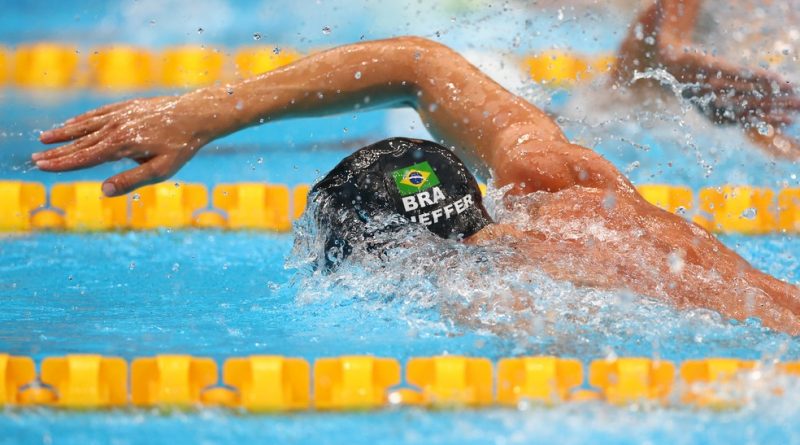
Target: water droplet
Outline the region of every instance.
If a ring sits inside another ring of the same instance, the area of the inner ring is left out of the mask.
[[[613,210],[616,206],[617,201],[616,196],[614,193],[607,193],[604,197],[602,204],[605,209],[610,211]]]
[[[259,157],[257,160],[257,164],[263,164],[263,157]]]
[[[438,108],[438,104],[436,103],[431,103],[428,107],[428,111],[432,113],[435,112]]]
[[[328,35],[331,33],[331,28],[328,26],[324,26],[322,29],[323,34]]]
[[[261,33],[256,32],[254,33],[253,34],[253,38],[256,42],[257,41],[261,40],[262,36]]]
[[[234,92],[233,88],[229,86],[226,89],[227,94],[232,95]]]
[[[773,129],[771,125],[770,125],[765,122],[761,121],[757,123],[756,127],[759,134],[763,136],[769,136],[773,133]]]
[[[358,71],[354,74],[354,78],[358,80],[359,79],[361,79],[362,75],[363,74],[359,71]]]
[[[178,272],[180,269],[180,264],[176,262],[176,263],[173,264],[171,269],[173,273],[174,272]]]
[[[655,40],[653,36],[648,36],[644,38],[644,42],[649,45],[653,45],[655,44]]]
[[[130,262],[129,266],[129,270],[134,270],[136,267],[136,263],[132,261],[133,262]]]
[[[276,55],[280,54],[281,50],[282,49],[278,47],[274,47],[276,48],[273,48],[272,52]]]
[[[637,40],[643,40],[644,38],[644,33],[643,26],[641,23],[637,23],[634,29],[634,33]]]
[[[235,109],[240,111],[244,108],[244,104],[243,100],[238,100],[235,105]]]
[[[757,209],[753,208],[747,208],[742,212],[741,217],[745,219],[751,220],[755,218],[757,215]]]
[[[133,201],[139,201],[141,197],[139,193],[134,193],[131,198],[132,198]]]
[[[204,31],[205,30],[201,27],[200,26],[197,30],[198,35],[199,34],[202,34]]]
[[[669,269],[672,274],[680,274],[683,270],[685,266],[685,262],[683,253],[678,251],[674,251],[669,254],[667,258]]]

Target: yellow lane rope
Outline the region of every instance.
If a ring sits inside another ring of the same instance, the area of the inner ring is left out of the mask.
[[[172,229],[198,228],[266,230],[280,232],[290,231],[292,222],[300,217],[305,207],[309,185],[303,184],[293,187],[282,184],[250,183],[218,184],[210,191],[202,184],[170,182],[144,187],[131,194],[109,199],[102,195],[100,182],[57,183],[48,189],[42,183],[0,180],[0,232],[21,232],[35,230],[66,230],[70,231]],[[777,233],[800,234],[800,188],[773,189],[747,186],[727,186],[704,188],[695,193],[688,187],[658,184],[640,185],[637,190],[649,201],[662,208],[689,218],[705,228],[718,233],[761,234]]]
[[[199,45],[183,45],[158,50],[122,44],[112,44],[81,51],[77,45],[54,42],[33,42],[20,45],[13,49],[0,45],[0,86],[6,85],[26,89],[57,89],[90,88],[115,91],[127,91],[151,88],[192,88],[244,78],[269,71],[297,60],[303,55],[295,49],[261,45],[232,49]],[[566,51],[546,49],[519,57],[519,68],[528,72],[533,80],[554,87],[565,87],[577,82],[591,79],[610,70],[615,62],[614,54],[598,54],[590,55]],[[774,67],[783,63],[783,56],[773,54],[765,57],[762,62]]]
[[[779,396],[800,377],[800,362],[767,363],[729,358],[686,359],[678,368],[673,362],[635,357],[593,360],[585,371],[582,363],[574,359],[545,356],[505,358],[495,363],[485,358],[458,356],[414,357],[405,362],[405,379],[401,377],[403,367],[397,359],[368,356],[345,356],[315,359],[312,367],[306,359],[264,355],[230,358],[224,361],[221,382],[217,363],[211,358],[186,355],[162,355],[134,358],[129,365],[123,358],[88,354],[44,358],[39,365],[39,373],[32,358],[0,353],[0,406],[47,406],[59,408],[95,409],[127,406],[180,408],[220,406],[258,412],[274,412],[298,410],[372,410],[390,406],[457,407],[477,408],[494,406],[523,407],[533,404],[550,405],[568,402],[602,401],[617,405],[640,403],[668,406],[686,405],[718,409],[728,409],[742,406],[759,391]]]
[[[0,84],[27,89],[52,89],[93,88],[102,90],[127,91],[161,87],[174,88],[194,88],[222,81],[231,81],[263,73],[290,63],[302,56],[297,50],[272,46],[245,47],[236,50],[190,45],[170,47],[160,51],[127,45],[109,45],[82,52],[74,45],[51,42],[37,42],[21,45],[13,50],[0,46]],[[578,81],[590,79],[597,74],[607,72],[615,62],[614,56],[606,54],[593,56],[550,50],[518,58],[520,69],[529,71],[532,80],[554,86],[565,86]]]

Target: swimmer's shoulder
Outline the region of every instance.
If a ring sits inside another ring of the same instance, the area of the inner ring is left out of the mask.
[[[526,233],[509,224],[493,223],[488,225],[475,234],[464,240],[464,244],[477,245],[481,245],[513,242],[522,240],[527,237]]]

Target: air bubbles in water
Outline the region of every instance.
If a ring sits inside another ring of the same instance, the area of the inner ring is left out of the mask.
[[[761,121],[756,124],[756,128],[759,134],[763,136],[769,136],[772,134],[773,130],[772,126],[766,123],[766,122]]]
[[[356,73],[355,71],[354,78],[358,80],[359,79],[361,79],[362,75],[363,74],[359,71],[357,71]]]
[[[747,208],[742,212],[741,217],[745,219],[751,220],[755,218],[757,215],[757,210],[754,208]]]
[[[272,52],[276,55],[280,54],[281,50],[282,49],[278,47],[274,47],[276,48],[273,48]]]
[[[328,26],[324,26],[322,29],[323,34],[327,35],[331,34],[331,28]]]
[[[261,33],[256,32],[254,33],[253,34],[253,38],[256,42],[257,41],[261,40],[262,36]]]
[[[198,35],[199,34],[202,34],[204,31],[205,30],[201,27],[200,26],[197,30]]]

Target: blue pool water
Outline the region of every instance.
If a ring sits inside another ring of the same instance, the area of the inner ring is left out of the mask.
[[[712,356],[800,360],[800,340],[760,327],[757,322],[733,323],[705,310],[681,311],[631,295],[580,289],[539,276],[522,287],[540,299],[550,318],[528,331],[493,313],[462,319],[448,311],[466,287],[499,293],[507,284],[520,285],[510,276],[487,275],[469,279],[435,267],[403,283],[381,275],[341,277],[334,285],[304,271],[285,267],[292,254],[292,235],[249,232],[158,231],[84,234],[36,234],[0,238],[0,351],[40,358],[87,351],[131,358],[162,353],[184,353],[221,359],[252,354],[279,354],[312,358],[349,354],[370,354],[399,358],[450,353],[497,358],[522,354],[554,354],[588,361],[613,355],[659,357],[675,361]],[[753,379],[753,400],[739,410],[719,411],[637,406],[619,408],[591,403],[524,410],[434,411],[407,409],[365,413],[306,413],[260,416],[213,410],[163,413],[156,411],[69,412],[41,409],[0,411],[0,444],[183,443],[477,443],[800,443],[800,388],[790,381],[783,397],[771,396],[765,379]],[[360,15],[336,2],[320,2],[311,9],[296,2],[197,0],[190,9],[180,1],[118,3],[86,0],[49,5],[1,1],[0,41],[7,45],[46,39],[76,42],[82,50],[111,41],[158,47],[185,42],[233,47],[253,44],[253,33],[263,33],[264,40],[303,49],[406,33],[434,36],[481,61],[552,46],[590,52],[613,51],[630,16],[609,19],[601,14],[568,13],[565,21],[555,8],[532,12],[519,4],[489,5],[466,1],[414,3],[414,7],[367,2]],[[712,128],[687,109],[674,118],[592,98],[600,83],[567,94],[512,80],[505,85],[559,116],[572,139],[596,148],[639,184],[661,182],[701,187],[733,183],[779,187],[800,185],[798,164],[770,158],[749,146],[734,128]],[[388,136],[425,134],[415,116],[394,110],[260,126],[212,143],[175,176],[175,180],[212,184],[243,181],[264,181],[290,184],[311,183],[355,147]],[[90,90],[54,93],[26,92],[0,88],[0,179],[36,180],[46,184],[83,179],[100,180],[131,165],[125,162],[57,175],[36,171],[28,162],[29,153],[39,149],[37,133],[78,112],[125,97]],[[793,283],[800,283],[800,237],[784,235],[749,237],[727,235],[722,240],[762,270]],[[508,65],[495,73],[499,78],[518,68]]]
[[[289,235],[192,231],[168,233],[40,234],[1,241],[3,302],[0,314],[0,345],[4,351],[40,358],[74,352],[94,352],[131,358],[173,351],[222,358],[252,354],[282,354],[310,358],[347,354],[373,354],[400,358],[445,353],[456,353],[497,358],[518,353],[552,353],[589,360],[610,354],[660,356],[672,360],[711,356],[800,359],[800,341],[754,326],[732,325],[705,313],[677,312],[665,307],[638,308],[636,303],[621,303],[560,342],[551,335],[527,332],[528,344],[520,343],[520,332],[512,338],[477,332],[446,321],[437,307],[381,298],[393,293],[391,283],[381,282],[387,290],[371,298],[345,293],[312,300],[298,299],[304,283],[292,283],[297,273],[282,266],[293,241]],[[794,442],[800,439],[796,422],[800,389],[792,388],[781,398],[763,395],[739,411],[719,412],[682,408],[664,409],[618,408],[597,404],[565,406],[548,409],[426,412],[412,409],[374,413],[255,416],[219,411],[173,413],[139,410],[92,413],[74,413],[45,410],[8,410],[0,416],[0,443],[206,443],[237,441],[285,441],[301,443],[336,443],[356,437],[358,443],[518,443],[552,440],[562,443],[687,443]],[[797,261],[785,253],[799,250],[800,239],[724,237],[759,268],[796,281]],[[576,313],[566,305],[557,307],[565,318]],[[564,299],[574,298],[566,289]]]

